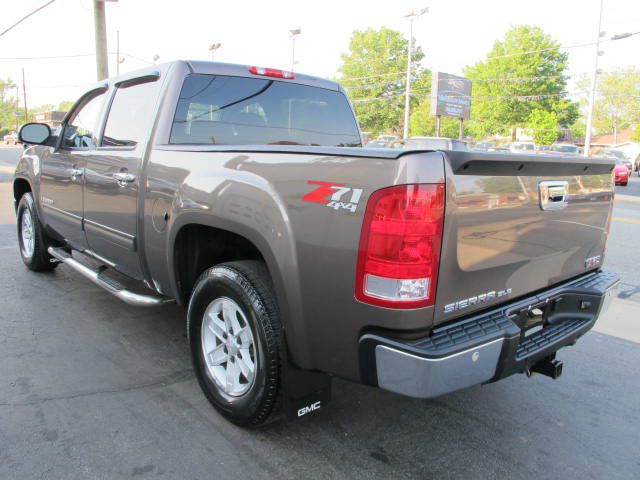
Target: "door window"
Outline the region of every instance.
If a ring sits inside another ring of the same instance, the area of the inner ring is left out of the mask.
[[[151,125],[159,90],[160,83],[156,81],[118,88],[109,111],[104,133],[101,143],[101,147],[134,147],[143,142]]]
[[[95,142],[99,116],[107,93],[103,93],[90,100],[76,112],[72,118],[65,126],[62,147],[69,149],[90,149],[95,147]]]

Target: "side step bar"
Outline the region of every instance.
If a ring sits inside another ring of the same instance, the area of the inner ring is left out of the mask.
[[[130,305],[141,307],[151,307],[160,306],[174,302],[173,300],[165,297],[150,295],[145,295],[132,292],[128,290],[116,280],[107,276],[103,272],[97,271],[83,264],[75,259],[66,251],[60,248],[49,247],[48,251],[51,256],[67,265],[85,277],[126,303]]]

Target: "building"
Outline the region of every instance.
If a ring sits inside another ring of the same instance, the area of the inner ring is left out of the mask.
[[[33,115],[33,122],[43,123],[47,124],[52,129],[60,126],[67,112],[51,110],[45,112],[37,113]]]

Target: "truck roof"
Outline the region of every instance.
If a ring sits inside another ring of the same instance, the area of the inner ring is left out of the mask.
[[[185,61],[194,73],[199,74],[212,74],[232,76],[253,77],[261,77],[260,75],[256,75],[249,72],[249,65],[245,65],[210,61],[192,60]],[[296,72],[293,79],[277,79],[283,81],[307,85],[337,91],[343,91],[342,87],[337,82],[319,77],[312,76]],[[254,65],[258,67],[268,67],[263,65]]]

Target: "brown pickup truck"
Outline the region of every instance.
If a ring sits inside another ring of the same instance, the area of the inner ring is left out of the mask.
[[[28,268],[35,271],[50,270],[63,263],[132,306],[159,306],[171,301],[188,307],[187,328],[195,373],[206,396],[230,421],[247,426],[259,425],[283,411],[294,418],[322,408],[328,400],[333,376],[420,398],[428,398],[519,373],[559,376],[563,367],[555,352],[573,343],[593,326],[617,277],[600,269],[611,221],[613,161],[605,159],[428,150],[362,148],[359,129],[345,91],[335,82],[274,69],[207,62],[176,61],[106,81],[87,91],[74,106],[55,135],[43,123],[23,126],[19,139],[27,145],[17,167],[13,186],[21,257]]]

